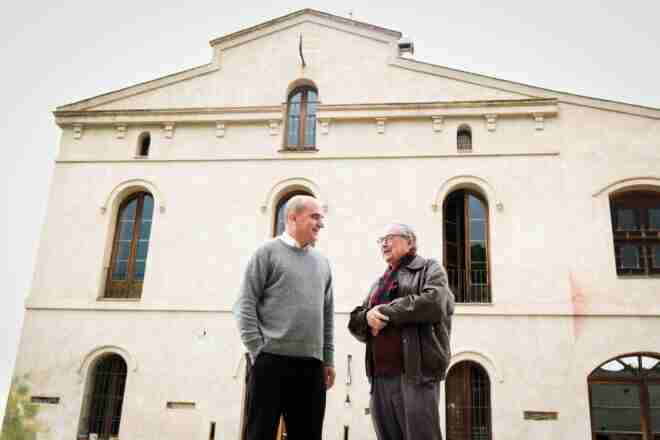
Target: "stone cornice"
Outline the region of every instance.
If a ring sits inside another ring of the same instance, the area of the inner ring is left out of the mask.
[[[302,155],[298,152],[279,151],[271,156],[259,155],[246,155],[227,157],[186,157],[167,159],[151,159],[139,163],[143,166],[156,166],[160,164],[165,164],[191,162],[197,163],[212,162],[246,162],[269,161],[280,161],[293,160],[306,161],[336,160],[340,161],[349,160],[376,160],[415,159],[419,160],[448,159],[454,158],[462,160],[471,160],[487,158],[539,157],[560,157],[559,150],[549,150],[542,152],[518,152],[514,151],[498,153],[479,153],[473,152],[468,155],[460,153],[440,154],[399,153],[349,154],[331,154],[320,152],[310,155]],[[107,163],[136,164],[135,159],[56,159],[55,164],[88,164]]]
[[[339,119],[390,118],[420,118],[474,116],[483,116],[492,114],[505,116],[543,114],[547,117],[554,116],[558,113],[557,100],[553,99],[526,99],[522,100],[472,101],[437,102],[417,103],[358,104],[334,105],[318,105],[317,118]]]
[[[555,116],[558,112],[557,99],[526,99],[520,100],[474,101],[407,103],[339,104],[319,105],[317,109],[317,117],[320,121],[335,120],[402,118],[446,118],[450,117],[495,115],[500,116],[531,115],[542,115],[546,118]],[[283,104],[272,106],[231,107],[170,109],[96,110],[58,110],[54,112],[56,123],[61,127],[71,126],[75,124],[94,125],[142,124],[172,122],[181,123],[198,123],[213,122],[234,123],[272,121],[282,121],[286,106]]]

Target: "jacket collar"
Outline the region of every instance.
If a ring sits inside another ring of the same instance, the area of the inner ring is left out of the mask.
[[[407,269],[415,271],[422,269],[424,267],[426,260],[422,257],[418,255],[416,255],[406,266]]]

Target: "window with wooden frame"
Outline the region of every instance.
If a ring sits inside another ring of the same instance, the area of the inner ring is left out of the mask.
[[[287,193],[279,199],[275,210],[273,230],[273,237],[276,237],[282,234],[286,228],[286,218],[285,211],[286,203],[293,197],[297,195],[301,195],[314,196],[310,192],[301,189],[299,190],[295,190]]]
[[[450,286],[456,297],[456,301],[460,303],[491,303],[491,288],[489,268],[489,234],[488,205],[484,197],[472,190],[460,189],[449,194],[445,200],[443,207],[444,260]]]
[[[634,190],[616,194],[610,198],[610,208],[612,221],[615,256],[617,275],[622,276],[647,276],[660,275],[660,192],[641,190]]]
[[[490,440],[492,437],[490,381],[488,375],[482,366],[473,361],[465,361],[455,364],[449,371],[445,382],[446,396],[446,440]]]
[[[462,124],[457,131],[457,152],[472,152],[472,135],[470,126],[466,124]]]
[[[590,414],[592,435],[592,440],[660,440],[660,358],[657,354],[643,353],[633,353],[610,360],[596,368],[588,377]]]
[[[127,372],[127,366],[124,360],[117,354],[109,354],[98,360],[93,370],[92,376],[89,380],[83,405],[83,417],[81,421],[79,439],[88,439],[90,434],[97,434],[99,440],[106,440],[117,438],[119,433]]]
[[[104,298],[140,298],[146,267],[153,213],[154,203],[153,196],[147,192],[139,192],[129,196],[121,204],[118,211],[110,264],[108,272]]]
[[[318,94],[315,88],[308,86],[303,86],[294,89],[289,95],[287,101],[286,135],[284,149],[294,151],[316,151],[316,116],[318,101]]]

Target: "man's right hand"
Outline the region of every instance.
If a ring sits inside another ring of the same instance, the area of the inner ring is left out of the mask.
[[[378,307],[374,307],[367,312],[366,316],[367,322],[371,330],[372,335],[375,336],[388,324],[389,318],[378,310]]]

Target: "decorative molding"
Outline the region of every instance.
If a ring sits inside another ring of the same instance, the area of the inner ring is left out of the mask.
[[[73,129],[73,135],[74,139],[78,140],[82,138],[83,132],[83,124],[79,123],[74,123],[72,127]]]
[[[126,350],[118,346],[106,345],[107,346],[102,346],[95,349],[86,354],[78,370],[79,379],[84,379],[93,362],[101,356],[105,354],[115,354],[121,356],[127,364],[128,369],[134,372],[138,372],[138,364],[135,358]]]
[[[385,132],[385,126],[386,118],[376,118],[377,132],[377,133],[382,134],[386,133]]]
[[[455,365],[463,361],[473,361],[477,363],[485,369],[491,380],[495,380],[500,383],[504,383],[504,378],[500,370],[496,368],[496,367],[492,360],[494,357],[483,354],[476,350],[467,349],[457,349],[450,359],[450,364],[448,371]]]
[[[438,189],[434,198],[431,204],[431,208],[433,212],[437,212],[441,210],[444,201],[451,191],[461,188],[472,188],[482,193],[487,199],[488,206],[495,206],[498,211],[503,211],[504,207],[503,202],[499,199],[495,190],[492,185],[482,178],[471,175],[458,175],[450,178],[444,181]]]
[[[317,119],[319,123],[320,127],[320,133],[326,136],[329,132],[330,119],[326,118],[322,118],[324,119]]]
[[[377,118],[394,119],[408,119],[449,118],[482,117],[486,115],[509,116],[524,116],[531,117],[535,114],[543,115],[544,120],[557,115],[559,110],[556,99],[524,99],[520,100],[461,101],[444,101],[421,103],[409,102],[397,103],[343,104],[319,104],[317,110],[317,119],[323,121],[365,120],[372,121]],[[66,111],[62,110],[54,112],[56,123],[62,128],[77,124],[87,124],[115,126],[119,124],[135,125],[146,124],[187,123],[203,123],[216,124],[219,120],[226,124],[235,122],[239,123],[248,122],[252,123],[277,121],[281,124],[286,111],[286,105],[271,105],[265,106],[187,108],[181,109],[167,108],[143,110],[132,109],[126,110],[100,110]]]
[[[353,154],[349,153],[343,154],[311,150],[301,150],[314,152],[314,160],[347,160],[400,159],[404,158],[423,159],[455,158],[461,156],[456,153],[427,153],[421,154],[416,152],[396,153],[372,152],[363,154],[357,153]],[[286,150],[282,150],[276,154],[268,155],[254,153],[230,157],[186,157],[166,159],[149,159],[149,163],[204,163],[227,162],[264,161],[301,160],[309,160],[309,156],[303,155],[281,155],[280,152],[289,152]],[[544,152],[527,152],[513,151],[498,153],[486,153],[474,152],[470,153],[470,157],[499,158],[524,157],[558,157],[562,154],[558,151],[548,150]],[[131,159],[56,159],[55,163],[59,164],[84,163],[106,164],[111,163],[134,163],[136,158]]]
[[[280,122],[279,120],[269,120],[268,122],[269,132],[270,136],[275,136],[279,134],[279,130]]]
[[[441,132],[443,131],[444,121],[444,117],[442,116],[432,116],[432,127],[434,132]]]
[[[114,187],[110,193],[109,193],[100,207],[101,214],[105,214],[113,201],[121,201],[126,194],[144,189],[150,192],[154,198],[154,202],[159,206],[159,210],[161,213],[165,213],[166,209],[165,199],[160,191],[154,183],[141,179],[132,179],[123,182]]]
[[[485,118],[487,123],[487,127],[488,131],[495,131],[496,129],[497,120],[498,116],[497,114],[488,114],[484,115]]]
[[[225,136],[225,132],[226,128],[225,123],[221,121],[217,121],[219,122],[216,122],[216,137],[221,138]]]
[[[165,122],[164,124],[163,122],[163,127],[165,138],[170,139],[174,138],[173,137],[175,124],[172,122]]]
[[[653,190],[660,191],[660,177],[652,176],[642,176],[640,177],[624,178],[611,183],[599,189],[592,194],[593,197],[597,197],[605,193],[609,195],[617,192],[623,189],[638,187],[652,188]]]
[[[533,117],[536,123],[535,130],[540,131],[544,130],[544,114],[540,113],[533,113]]]
[[[303,177],[295,177],[282,180],[273,185],[269,191],[260,207],[261,212],[266,214],[272,210],[277,200],[285,193],[298,189],[302,189],[311,193],[320,201],[322,210],[326,213],[328,212],[328,205],[319,186],[311,180]]]
[[[127,129],[127,125],[125,124],[119,124],[115,126],[116,130],[116,138],[119,139],[124,139],[126,134]]]

